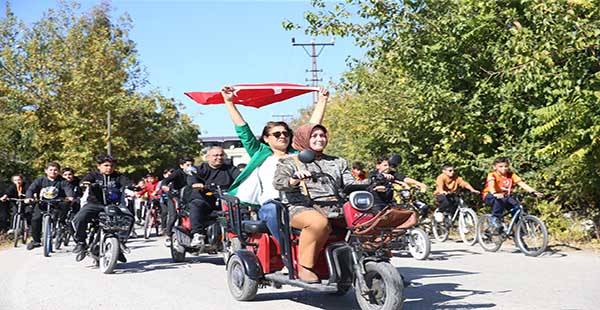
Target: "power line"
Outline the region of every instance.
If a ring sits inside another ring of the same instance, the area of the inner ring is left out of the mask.
[[[311,70],[307,70],[304,72],[311,72],[311,79],[305,79],[305,81],[310,81],[313,86],[318,86],[318,82],[323,81],[318,77],[318,73],[323,71],[322,69],[318,69],[317,64],[317,59],[323,50],[327,46],[332,46],[336,43],[333,37],[329,43],[316,43],[314,36],[309,43],[297,43],[294,37],[291,38],[292,46],[301,46],[307,54],[312,60],[312,66]],[[317,94],[315,91],[313,94],[313,104],[317,104]],[[308,47],[310,47],[310,52],[308,48]],[[317,52],[317,47],[319,48]]]

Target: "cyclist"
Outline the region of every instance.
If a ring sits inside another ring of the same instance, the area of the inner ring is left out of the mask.
[[[73,223],[75,230],[75,239],[77,244],[72,253],[79,253],[87,248],[86,239],[86,232],[88,224],[92,219],[97,218],[100,212],[104,210],[105,205],[113,203],[121,203],[124,208],[125,188],[133,184],[125,175],[115,171],[116,161],[114,158],[108,155],[101,155],[96,158],[96,162],[97,170],[88,174],[81,180],[81,184],[87,187],[83,196],[82,200],[85,201],[84,205],[75,216]],[[125,261],[124,255],[119,255],[119,261]]]
[[[438,206],[438,211],[445,213],[453,214],[458,203],[452,199],[448,199],[448,194],[457,192],[459,188],[463,188],[469,190],[470,192],[478,194],[480,192],[476,190],[467,182],[463,180],[460,176],[456,175],[453,165],[447,164],[442,167],[442,172],[436,179],[436,188],[434,192]]]
[[[177,219],[177,212],[175,207],[174,200],[181,204],[180,194],[182,190],[187,184],[187,177],[195,168],[193,169],[194,159],[190,157],[182,157],[179,161],[179,169],[174,170],[171,174],[164,178],[161,185],[161,190],[168,195],[167,204],[167,212],[166,233],[167,237],[164,244],[168,248],[171,244],[171,240],[173,232],[173,227]]]
[[[22,175],[16,174],[11,177],[12,184],[7,188],[4,194],[0,197],[0,201],[5,202],[10,198],[17,199],[21,199],[25,198],[25,193],[27,186],[24,182]],[[10,221],[10,225],[11,229],[8,230],[7,234],[11,234],[14,223],[12,223],[12,219],[17,211],[17,205],[13,200],[8,204],[11,211],[7,210],[8,221]]]
[[[168,191],[162,190],[163,184],[164,179],[168,177],[173,173],[174,169],[165,169],[163,172],[163,181],[161,179],[156,186],[157,195],[161,196],[160,197],[161,215],[161,231],[159,235],[165,235],[167,230],[166,229],[167,222],[168,218],[168,209],[169,205],[168,204],[169,196]]]
[[[83,194],[80,185],[80,180],[75,174],[74,170],[70,167],[66,167],[62,169],[62,176],[65,180],[72,188],[75,195],[75,201],[71,203],[71,208],[72,214],[76,214],[80,208],[80,200]]]
[[[159,201],[160,197],[158,193],[159,188],[157,187],[159,182],[156,175],[152,173],[148,173],[145,177],[144,185],[141,190],[136,193],[136,197],[141,198],[147,195],[147,208],[154,203]],[[141,220],[143,221],[146,219],[142,218]]]
[[[75,194],[70,184],[63,179],[59,174],[60,166],[57,162],[51,162],[46,165],[45,172],[45,176],[41,176],[35,179],[27,189],[25,203],[32,203],[35,195],[41,200],[46,192],[51,192],[55,193],[57,198],[65,198],[65,202],[58,202],[58,216],[59,220],[64,220],[70,206],[69,203],[74,201]],[[35,204],[32,217],[31,234],[33,239],[27,246],[27,250],[32,250],[33,248],[41,246],[42,222],[42,211],[43,206],[40,204]]]
[[[526,184],[517,174],[510,171],[510,160],[506,157],[497,157],[493,163],[493,170],[487,174],[486,184],[482,194],[485,203],[492,207],[492,223],[496,228],[500,227],[501,220],[504,209],[510,209],[518,205],[518,202],[510,196],[514,188],[515,184],[527,191],[534,194],[538,197],[542,197],[544,195]]]
[[[428,187],[423,183],[406,176],[400,172],[392,170],[389,157],[382,156],[377,159],[376,169],[369,174],[369,179],[373,187],[373,190],[375,199],[375,203],[381,205],[393,200],[393,191],[382,186],[378,186],[377,178],[383,177],[387,180],[398,184],[415,185],[420,188],[421,191],[426,191]],[[418,209],[421,219],[425,218],[427,214],[429,206],[423,202],[416,200],[415,204]]]

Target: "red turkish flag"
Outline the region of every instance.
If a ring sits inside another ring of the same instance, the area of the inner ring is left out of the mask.
[[[315,91],[319,91],[319,87],[314,87],[297,84],[279,83],[269,83],[267,84],[244,84],[234,85],[234,103],[257,108],[285,100],[307,93]],[[195,101],[200,104],[224,104],[224,100],[220,92],[186,92],[185,94]]]

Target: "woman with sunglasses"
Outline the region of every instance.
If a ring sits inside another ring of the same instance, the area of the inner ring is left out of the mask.
[[[268,122],[263,129],[260,140],[255,136],[233,102],[234,88],[226,85],[221,91],[229,114],[235,126],[235,130],[251,159],[246,167],[230,187],[228,193],[237,196],[243,204],[259,207],[259,217],[265,221],[275,240],[279,241],[279,236],[274,199],[279,198],[279,193],[273,186],[273,178],[279,159],[297,151],[291,147],[292,131],[286,122]],[[319,92],[319,98],[308,124],[320,124],[323,118],[329,93],[324,87]]]

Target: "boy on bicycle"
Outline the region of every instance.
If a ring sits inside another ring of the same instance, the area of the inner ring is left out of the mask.
[[[449,164],[447,164],[442,167],[442,172],[436,179],[436,188],[434,192],[438,206],[438,212],[453,214],[457,204],[454,200],[447,198],[448,194],[456,193],[461,188],[466,189],[473,193],[479,194],[480,192],[474,189],[469,183],[465,181],[459,176],[455,174],[455,170],[453,166]]]
[[[492,206],[492,224],[497,227],[499,227],[504,209],[510,209],[518,205],[518,202],[513,198],[511,196],[515,184],[527,191],[534,194],[538,197],[542,197],[544,195],[526,184],[517,174],[510,171],[510,163],[508,157],[497,157],[493,163],[493,171],[489,172],[486,179],[486,184],[482,194],[487,205]]]

